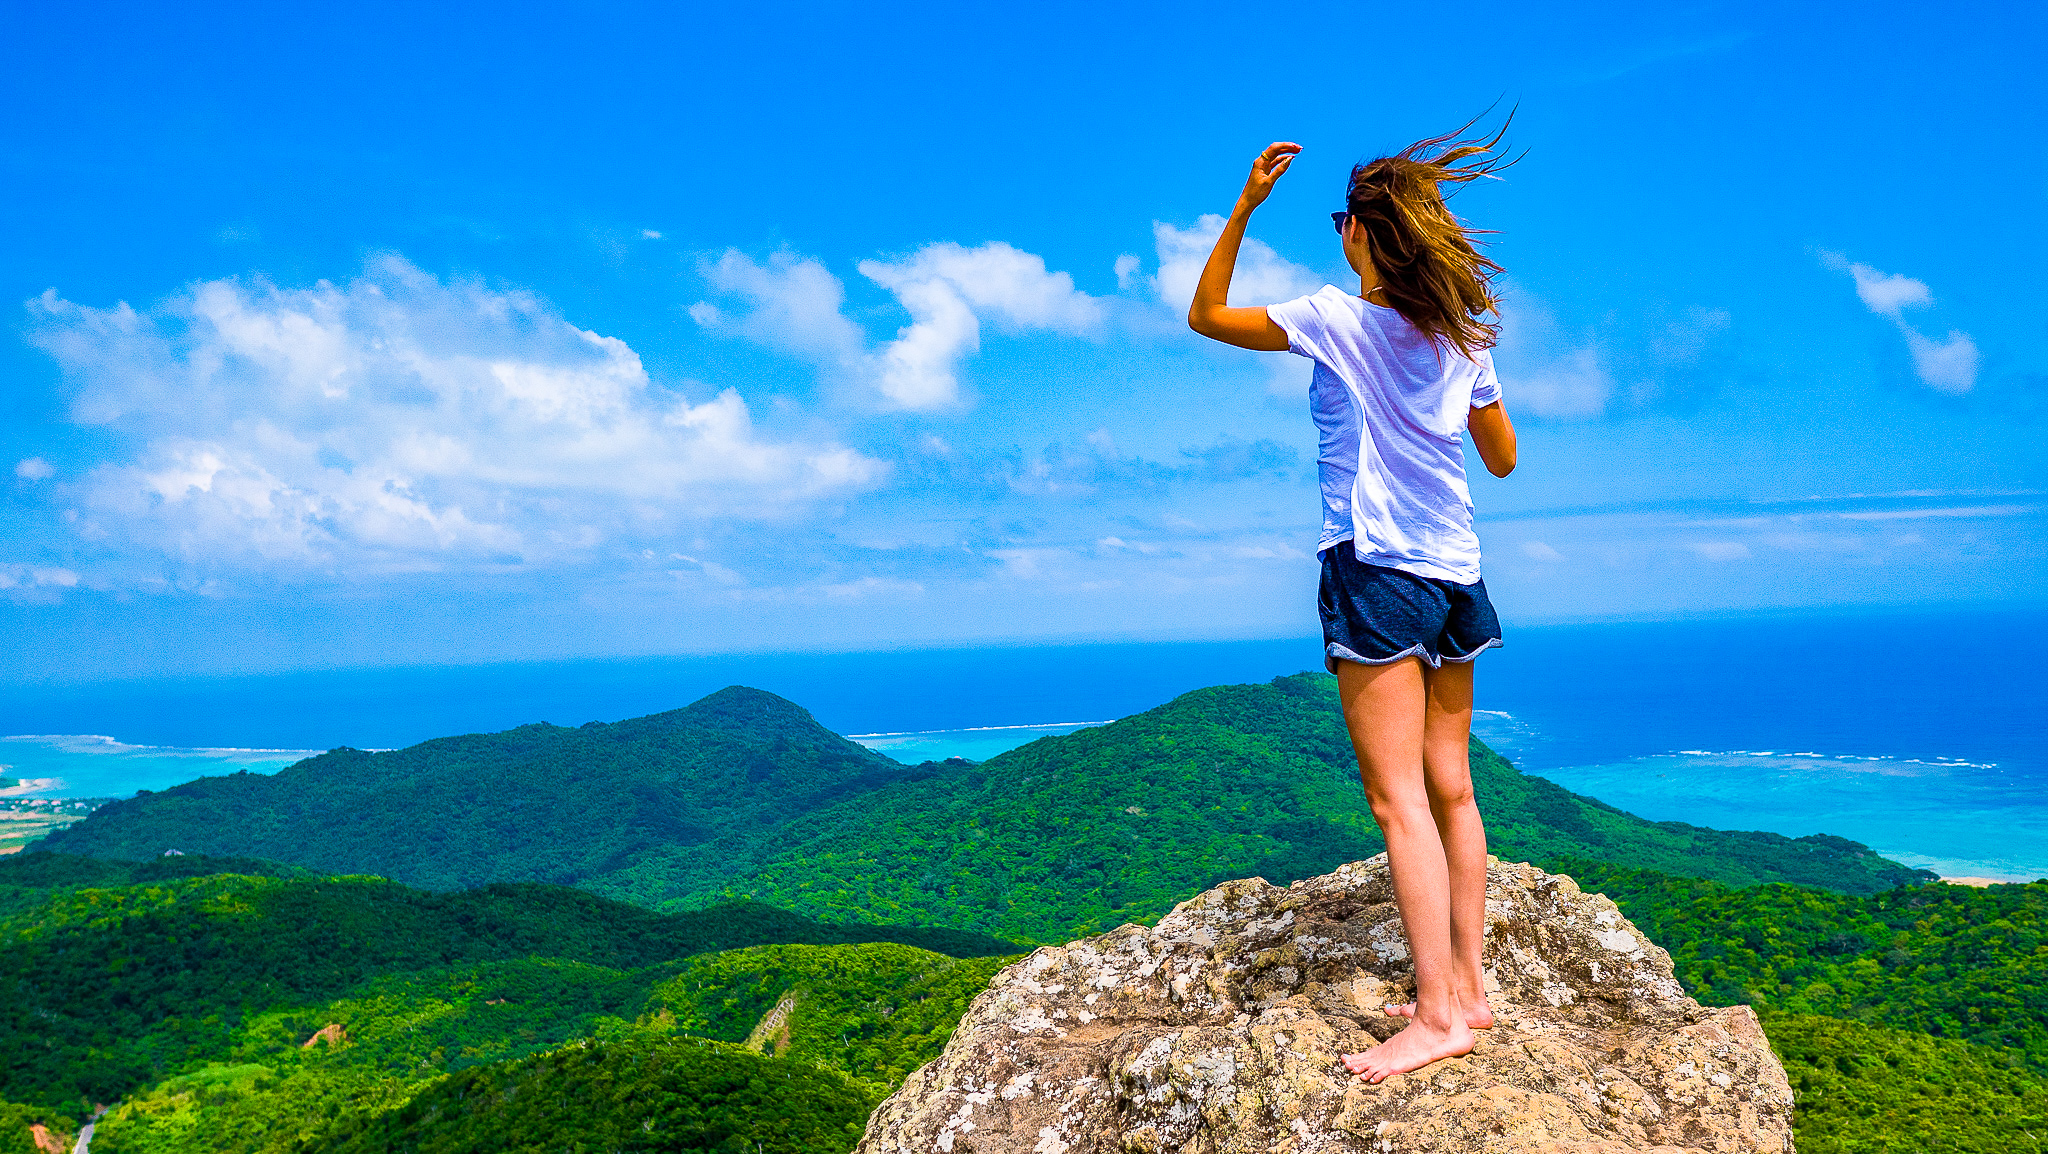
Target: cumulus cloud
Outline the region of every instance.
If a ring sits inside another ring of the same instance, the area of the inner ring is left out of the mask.
[[[829,371],[858,380],[890,407],[915,411],[950,408],[960,401],[958,367],[978,349],[984,319],[1015,331],[1038,330],[1080,336],[1096,336],[1106,320],[1102,301],[1077,290],[1069,273],[1048,271],[1043,258],[998,241],[972,248],[947,242],[928,245],[902,261],[867,260],[857,266],[862,275],[891,292],[912,319],[892,340],[870,349],[864,332],[844,315],[845,287],[820,261],[784,252],[759,263],[733,249],[703,267],[705,277],[719,292],[744,302],[744,310],[733,317],[713,302],[701,302],[689,311],[696,320],[808,359]]]
[[[1866,264],[1852,262],[1840,253],[1824,252],[1820,255],[1822,266],[1851,275],[1859,299],[1873,313],[1891,320],[1904,338],[1919,380],[1938,391],[1952,396],[1967,393],[1975,386],[1981,356],[1971,337],[1960,330],[1951,330],[1942,341],[1927,337],[1904,318],[1904,309],[1931,307],[1935,299],[1926,283],[1900,274],[1888,274]]]
[[[979,348],[980,317],[986,315],[1017,330],[1036,328],[1073,335],[1098,333],[1105,319],[1101,302],[1077,290],[1069,273],[1049,273],[1042,257],[996,242],[970,249],[950,242],[928,245],[903,262],[862,261],[857,268],[864,276],[892,292],[913,318],[880,353],[877,385],[884,397],[906,410],[948,407],[959,398],[954,369],[959,359]]]
[[[242,279],[205,282],[150,312],[82,307],[48,292],[30,303],[33,339],[60,363],[70,384],[74,420],[113,429],[126,451],[70,487],[79,529],[91,536],[151,545],[194,561],[239,561],[334,572],[538,565],[571,558],[624,538],[655,537],[693,519],[784,517],[813,499],[859,490],[878,480],[884,466],[837,444],[774,440],[757,431],[742,397],[729,389],[697,404],[651,384],[637,354],[618,339],[579,329],[531,294],[437,279],[397,257],[385,257],[352,282],[294,290]]]
[[[712,302],[700,302],[689,309],[694,319],[708,327],[723,328],[768,347],[796,355],[824,367],[857,372],[865,358],[865,337],[859,327],[843,315],[845,286],[820,261],[781,251],[758,263],[733,248],[699,270],[716,290],[743,303],[744,309],[731,316]]]
[[[46,460],[40,457],[29,457],[18,462],[14,470],[17,477],[24,480],[37,481],[49,478],[55,471],[54,467]]]
[[[1163,222],[1154,222],[1153,230],[1159,268],[1150,281],[1157,296],[1172,308],[1184,312],[1190,304],[1203,267],[1226,222],[1221,215],[1205,214],[1191,228],[1181,229]],[[1248,237],[1241,247],[1228,299],[1231,305],[1263,305],[1289,300],[1318,291],[1325,280],[1306,268],[1281,258],[1270,246]],[[1128,271],[1120,259],[1117,270],[1121,279]]]

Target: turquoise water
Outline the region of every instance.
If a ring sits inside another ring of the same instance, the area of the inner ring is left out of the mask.
[[[40,797],[125,798],[140,790],[160,790],[201,777],[245,772],[269,774],[323,751],[225,748],[193,748],[129,745],[104,736],[20,736],[0,737],[0,777],[16,778],[22,784],[0,792],[7,796]],[[906,764],[960,757],[979,762],[1043,737],[1065,734],[1105,722],[1094,721],[892,733],[852,734],[850,739]]]
[[[1108,722],[1066,722],[1041,725],[1021,725],[896,733],[853,734],[848,736],[859,744],[902,762],[940,761],[955,757],[983,761],[1043,737],[1062,735]]]
[[[1519,628],[1479,662],[1477,733],[1524,768],[1646,818],[1788,834],[1836,833],[1940,874],[2020,880],[2048,876],[2048,668],[2026,656],[2048,648],[2048,613],[2037,607]],[[1147,709],[1198,686],[1268,679],[1319,665],[1319,643],[1305,638],[1242,642],[1113,644],[883,653],[531,663],[480,667],[338,670],[270,676],[67,685],[0,685],[0,733],[117,736],[0,738],[0,776],[61,779],[44,796],[121,796],[215,773],[272,772],[322,747],[384,748],[541,720],[568,725],[657,713],[737,682],[777,692],[809,708],[821,723],[901,761],[990,757],[1031,740]]]
[[[9,795],[35,797],[125,798],[142,789],[161,790],[203,776],[216,776],[243,771],[271,773],[321,751],[224,748],[187,748],[125,744],[109,737],[89,735],[17,736],[0,737],[0,776],[18,780],[21,784],[6,791]]]
[[[2030,881],[2048,876],[2048,808],[2039,775],[1994,762],[1932,756],[1924,758],[1829,753],[1819,750],[1679,750],[1583,764],[1546,765],[1530,748],[1543,744],[1542,735],[1510,714],[1497,712],[1475,715],[1474,733],[1537,775],[1652,821],[1679,821],[1722,829],[1761,830],[1799,836],[1825,831],[1861,841],[1889,858],[1947,876],[1983,877],[2001,881]]]

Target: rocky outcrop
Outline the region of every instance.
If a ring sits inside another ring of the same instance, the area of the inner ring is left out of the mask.
[[[1792,1093],[1750,1008],[1704,1008],[1681,992],[1667,954],[1636,930],[1607,898],[1524,864],[1490,865],[1486,973],[1498,1022],[1468,1055],[1368,1086],[1345,1074],[1338,1057],[1390,1036],[1402,1024],[1380,1008],[1412,997],[1412,971],[1383,856],[1281,889],[1257,879],[1225,883],[1182,904],[1153,928],[1132,927],[1037,953],[1005,970],[974,1003],[940,1058],[918,1071],[872,1115],[858,1154],[1317,1154],[1334,1151],[1617,1154],[1622,1151],[1791,1152]]]

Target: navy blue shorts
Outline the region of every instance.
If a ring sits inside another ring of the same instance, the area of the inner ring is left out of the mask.
[[[1390,664],[1413,654],[1435,669],[1444,661],[1469,662],[1485,649],[1502,645],[1502,629],[1482,581],[1466,585],[1361,562],[1349,540],[1323,551],[1319,603],[1326,647],[1326,667],[1334,674],[1340,660],[1376,665]]]

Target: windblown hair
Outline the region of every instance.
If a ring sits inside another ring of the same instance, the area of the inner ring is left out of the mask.
[[[1465,226],[1449,211],[1443,189],[1490,177],[1520,158],[1504,159],[1496,150],[1509,125],[1485,140],[1459,140],[1476,120],[1449,134],[1416,142],[1399,153],[1354,166],[1350,180],[1346,208],[1367,232],[1372,262],[1392,306],[1440,346],[1448,345],[1469,356],[1492,346],[1499,336],[1498,299],[1491,282],[1503,270],[1477,250],[1484,231]]]

